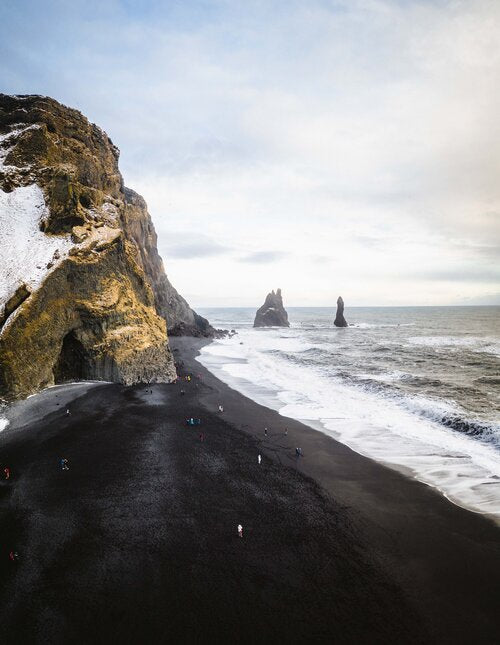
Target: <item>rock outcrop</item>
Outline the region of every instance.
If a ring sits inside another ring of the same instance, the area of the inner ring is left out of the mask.
[[[207,320],[192,310],[186,300],[177,292],[168,279],[165,273],[163,262],[157,250],[157,236],[147,211],[147,207],[143,198],[134,191],[128,188],[123,189],[126,206],[123,221],[123,226],[128,239],[133,240],[139,250],[141,264],[152,287],[157,311],[167,322],[169,336],[177,336],[212,337],[218,334]]]
[[[107,135],[78,112],[45,96],[0,96],[0,397],[13,398],[23,396],[54,383],[80,379],[101,379],[125,383],[173,380],[176,374],[168,343],[167,326],[176,333],[211,336],[215,332],[206,320],[197,315],[169,283],[156,247],[156,234],[144,200],[124,185],[118,167],[119,152]]]
[[[283,305],[281,289],[277,289],[276,293],[273,291],[267,295],[266,299],[262,307],[259,308],[256,314],[254,322],[254,327],[265,327],[272,326],[289,327],[288,315]]]
[[[348,324],[344,317],[344,302],[341,296],[337,300],[337,309],[336,316],[334,321],[334,325],[338,327],[347,327]]]

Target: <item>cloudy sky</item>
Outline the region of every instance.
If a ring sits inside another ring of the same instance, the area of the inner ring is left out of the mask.
[[[127,184],[145,196],[159,235],[159,248],[173,284],[196,306],[258,306],[269,289],[281,287],[288,305],[332,305],[340,293],[349,305],[464,304],[500,303],[500,8],[498,0],[163,0],[2,0],[0,7],[0,92],[46,94],[78,109],[106,130],[121,150],[121,169]]]

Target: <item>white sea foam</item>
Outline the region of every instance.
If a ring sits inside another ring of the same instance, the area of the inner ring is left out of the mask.
[[[283,415],[302,420],[319,422],[325,433],[348,445],[356,451],[393,467],[411,471],[415,477],[439,489],[454,502],[475,511],[492,514],[500,518],[500,454],[497,447],[442,425],[440,419],[458,417],[464,413],[456,403],[419,396],[386,394],[346,383],[317,366],[289,361],[275,350],[297,352],[308,346],[298,338],[286,338],[282,330],[243,330],[234,338],[217,340],[203,349],[199,361],[230,385],[258,402],[278,409]],[[496,430],[500,439],[500,426]]]
[[[37,129],[41,126],[37,124],[28,125],[22,124],[15,124],[10,132],[0,135],[0,170],[7,172],[10,170],[19,170],[16,168],[12,168],[9,166],[5,166],[5,160],[9,153],[15,146],[17,142],[17,138],[25,132],[31,130]]]
[[[390,328],[409,327],[414,326],[414,323],[365,323],[349,323],[348,328],[363,329],[377,329]]]
[[[500,343],[497,338],[488,337],[466,336],[416,336],[408,338],[408,342],[413,345],[419,345],[436,348],[459,348],[470,348],[476,352],[492,354],[496,356],[500,356]]]
[[[9,420],[4,418],[0,418],[0,432],[7,428],[7,427],[9,424]]]

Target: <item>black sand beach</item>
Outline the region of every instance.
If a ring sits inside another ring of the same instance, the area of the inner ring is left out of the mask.
[[[99,385],[85,391],[56,388],[44,394],[43,403],[23,414],[0,437],[0,464],[11,468],[12,477],[0,484],[0,643],[322,642],[327,643],[495,643],[500,635],[500,529],[488,519],[454,506],[430,488],[360,456],[326,436],[246,399],[211,375],[194,359],[199,343],[189,339],[173,339],[181,374],[200,375],[176,385],[137,386]],[[201,418],[201,426],[187,427],[186,417]],[[69,472],[60,470],[60,457],[68,458]],[[17,563],[9,560],[11,549],[20,553]],[[300,446],[305,456],[295,459],[294,447]],[[237,524],[243,524],[244,539],[237,537]],[[218,403],[224,403],[224,414],[217,413]]]

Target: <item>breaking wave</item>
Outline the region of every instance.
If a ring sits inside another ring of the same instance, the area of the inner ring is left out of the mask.
[[[237,327],[238,335],[232,338],[218,340],[204,348],[199,360],[221,379],[256,401],[279,410],[281,414],[308,422],[362,454],[404,471],[437,488],[454,502],[476,511],[500,516],[500,434],[499,395],[495,386],[500,367],[495,355],[477,352],[496,346],[498,340],[490,334],[469,336],[420,334],[419,325],[414,321],[391,322],[390,336],[386,326],[368,323],[344,334],[337,334],[322,326],[324,321],[319,313],[317,326],[312,319],[292,321],[290,330],[260,329],[257,333],[247,326]],[[437,352],[422,352],[422,347],[444,348]]]

